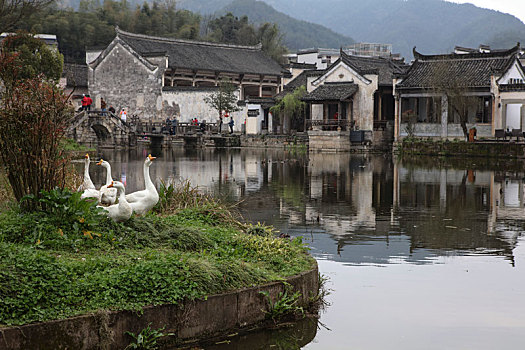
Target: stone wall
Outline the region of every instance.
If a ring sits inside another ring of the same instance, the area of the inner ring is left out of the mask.
[[[439,140],[433,141],[419,140],[417,139],[412,141],[405,140],[394,143],[394,152],[406,154],[419,154],[445,156],[458,156],[494,158],[525,158],[525,143],[488,141],[472,142]]]
[[[309,150],[314,151],[331,151],[335,152],[342,151],[349,151],[351,147],[350,140],[350,133],[347,131],[319,131],[314,130],[308,131],[309,141]]]
[[[97,64],[90,65],[88,77],[90,94],[94,101],[99,105],[100,97],[104,98],[109,106],[113,106],[118,111],[125,107],[128,111],[128,118],[133,114],[144,120],[157,120],[162,109],[161,87],[165,67],[154,66],[141,59],[128,48],[117,42],[116,44],[110,46],[109,52],[105,53],[105,57],[99,57]]]
[[[283,283],[275,282],[264,285],[240,290],[234,292],[211,296],[206,299],[186,303],[182,306],[168,305],[145,307],[141,313],[129,311],[111,312],[104,312],[62,320],[32,324],[19,327],[0,328],[0,350],[37,349],[76,349],[80,350],[101,349],[124,349],[129,343],[131,339],[126,332],[137,334],[149,325],[154,329],[165,327],[164,333],[175,333],[173,337],[167,341],[172,342],[198,338],[202,339],[231,333],[235,330],[255,325],[263,321],[266,315],[264,310],[268,309],[266,298],[260,292],[265,290],[274,302],[285,288]],[[293,290],[301,293],[299,303],[306,307],[311,297],[317,296],[319,289],[319,280],[317,268],[287,279]]]
[[[464,139],[465,137],[460,124],[446,124],[446,130],[443,130],[442,124],[434,123],[414,123],[414,137],[427,137],[449,139]],[[476,127],[478,139],[483,137],[488,138],[492,137],[492,126],[489,124],[467,124],[467,129],[474,127]],[[400,125],[399,136],[400,140],[408,136],[407,129],[408,123],[401,123]],[[445,132],[448,136],[446,137],[442,136]]]
[[[307,148],[309,140],[307,136],[299,135],[246,135],[241,138],[241,147],[268,148],[285,148],[292,145],[303,145]]]
[[[394,133],[393,129],[394,127],[393,122],[388,122],[383,130],[374,130],[372,134],[372,144],[374,149],[382,150],[391,149],[393,141],[393,137]]]

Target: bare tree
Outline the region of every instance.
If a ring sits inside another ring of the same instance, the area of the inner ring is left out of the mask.
[[[0,33],[8,31],[13,29],[18,22],[40,10],[46,6],[54,2],[54,0],[0,0]]]
[[[469,95],[469,88],[468,84],[457,70],[453,63],[443,60],[432,62],[430,68],[430,84],[429,89],[432,93],[437,94],[448,100],[449,113],[452,113],[451,117],[457,116],[465,137],[468,138],[468,129],[467,124],[469,121],[469,113],[478,101],[478,97]]]

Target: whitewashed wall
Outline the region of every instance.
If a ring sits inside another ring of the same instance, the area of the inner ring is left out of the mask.
[[[179,122],[190,122],[194,117],[200,121],[205,120],[209,123],[218,123],[218,111],[212,108],[204,101],[205,97],[209,96],[216,90],[208,89],[189,89],[183,88],[179,90],[167,91],[163,91],[162,96],[162,102],[165,109],[173,110],[174,115],[177,115]],[[240,112],[229,113],[234,119],[234,131],[238,132],[242,131],[247,112],[247,107],[243,106]],[[229,118],[223,119],[223,130],[228,130],[227,125]]]
[[[258,104],[247,104],[246,119],[246,134],[251,135],[253,135],[260,134],[262,130],[262,122],[264,119],[264,111],[260,105]],[[258,115],[257,117],[251,117],[247,115],[248,111],[252,111],[250,110],[257,110],[259,114]]]

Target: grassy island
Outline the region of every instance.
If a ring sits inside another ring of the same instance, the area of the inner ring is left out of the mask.
[[[0,214],[0,325],[21,325],[39,321],[55,320],[102,310],[138,310],[147,305],[172,304],[270,281],[277,281],[312,268],[315,264],[300,239],[277,239],[271,229],[263,226],[242,224],[233,216],[227,207],[212,200],[208,200],[178,209],[162,210],[168,207],[166,197],[159,205],[160,214],[150,214],[144,217],[133,217],[125,223],[116,223],[103,216],[93,204],[80,199],[78,194],[56,190],[45,194],[43,198],[45,211],[24,212],[16,208],[5,210]]]

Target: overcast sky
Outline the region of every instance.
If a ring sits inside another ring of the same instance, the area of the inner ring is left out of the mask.
[[[486,8],[496,10],[504,13],[508,13],[518,18],[525,23],[525,0],[449,0],[447,1],[458,3],[470,3],[482,8]]]

